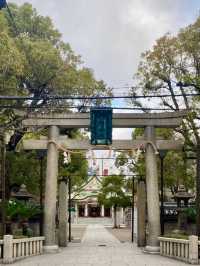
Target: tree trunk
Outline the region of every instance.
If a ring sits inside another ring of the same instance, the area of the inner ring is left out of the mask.
[[[114,205],[114,228],[117,228],[117,207],[118,206]]]
[[[196,232],[197,236],[199,236],[200,238],[200,140],[198,140],[197,143],[197,149],[196,154],[197,160],[196,164],[197,162],[196,173],[196,210],[197,214],[196,219]]]

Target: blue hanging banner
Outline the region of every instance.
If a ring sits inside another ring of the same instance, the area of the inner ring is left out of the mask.
[[[90,113],[90,120],[91,140],[91,144],[94,145],[111,145],[112,143],[112,108],[108,107],[97,107],[95,108],[91,108]]]
[[[7,5],[6,0],[0,0],[0,9],[7,7],[5,6]]]

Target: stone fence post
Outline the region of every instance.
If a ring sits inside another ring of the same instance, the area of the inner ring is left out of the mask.
[[[4,244],[3,253],[3,263],[6,264],[11,264],[13,261],[13,236],[11,235],[4,235],[3,240],[3,246]]]
[[[190,236],[189,237],[189,263],[192,264],[198,264],[198,236],[192,235]]]

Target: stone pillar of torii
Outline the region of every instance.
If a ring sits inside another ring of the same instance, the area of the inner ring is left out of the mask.
[[[135,128],[139,127],[145,128],[145,138],[142,140],[114,140],[111,146],[107,147],[103,146],[91,146],[88,140],[73,140],[59,135],[59,127],[70,128],[89,128],[90,122],[90,115],[87,113],[65,114],[31,115],[23,121],[23,126],[28,127],[49,127],[49,133],[48,138],[44,138],[38,140],[30,139],[21,141],[23,150],[47,150],[47,166],[45,188],[44,221],[45,252],[58,252],[58,246],[56,243],[56,211],[58,175],[58,155],[60,147],[70,150],[90,150],[95,149],[131,150],[138,149],[141,145],[145,147],[146,181],[147,207],[147,212],[148,228],[149,232],[147,242],[146,251],[151,252],[159,252],[159,243],[158,238],[160,235],[160,213],[157,164],[156,155],[159,150],[182,150],[182,142],[175,140],[157,140],[155,134],[155,128],[177,128],[186,114],[182,112],[171,113],[141,114],[127,113],[113,114],[113,127],[118,128]],[[67,191],[65,182],[61,182],[59,190],[59,246],[67,246]]]

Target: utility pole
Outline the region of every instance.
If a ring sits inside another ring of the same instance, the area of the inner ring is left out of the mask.
[[[161,222],[161,234],[163,237],[164,233],[164,191],[163,191],[164,189],[163,185],[164,187],[163,172],[163,161],[164,161],[162,157],[161,159],[161,178],[160,182],[161,190],[161,212],[160,216]]]
[[[134,175],[132,178],[132,221],[131,219],[132,223],[132,244],[134,241]]]
[[[6,188],[5,171],[6,153],[6,149],[4,133],[3,134],[1,140],[1,182],[2,200],[1,210],[2,214],[2,230],[4,236],[6,233]]]
[[[196,154],[197,155],[192,154],[186,155],[186,159],[192,160],[196,160],[196,198],[195,202],[196,208],[196,234],[199,238],[200,236],[200,140],[197,140],[197,145],[195,150]],[[185,150],[185,152],[191,152],[194,150]]]
[[[44,158],[42,156],[40,159],[40,206],[41,210],[40,221],[40,236],[44,235],[43,234],[43,182],[44,178],[43,169],[43,162]]]
[[[160,157],[161,168],[160,169],[161,173],[160,171],[160,179],[161,195],[161,199],[160,216],[161,230],[161,234],[163,237],[164,233],[164,159],[167,153],[167,151],[163,150],[162,149],[159,153]]]
[[[104,159],[102,157],[102,177],[104,174]]]
[[[71,178],[69,175],[68,179],[69,183],[69,209],[68,207],[69,213],[69,241],[70,243],[72,239],[71,232],[71,210],[72,206],[71,201]]]
[[[40,234],[42,237],[43,233],[43,219],[44,221],[43,212],[43,195],[44,191],[43,187],[44,179],[44,153],[41,152],[40,157],[40,206],[41,210],[40,219]]]
[[[43,233],[43,221],[44,219],[43,210],[44,212],[43,207],[43,198],[44,190],[43,186],[44,180],[44,158],[46,155],[46,151],[44,150],[39,150],[37,153],[37,158],[39,159],[40,167],[40,207],[41,211],[40,218],[40,234],[42,237]]]
[[[197,143],[196,158],[196,210],[197,214],[196,219],[196,232],[197,236],[199,236],[200,238],[200,142],[198,139]]]

